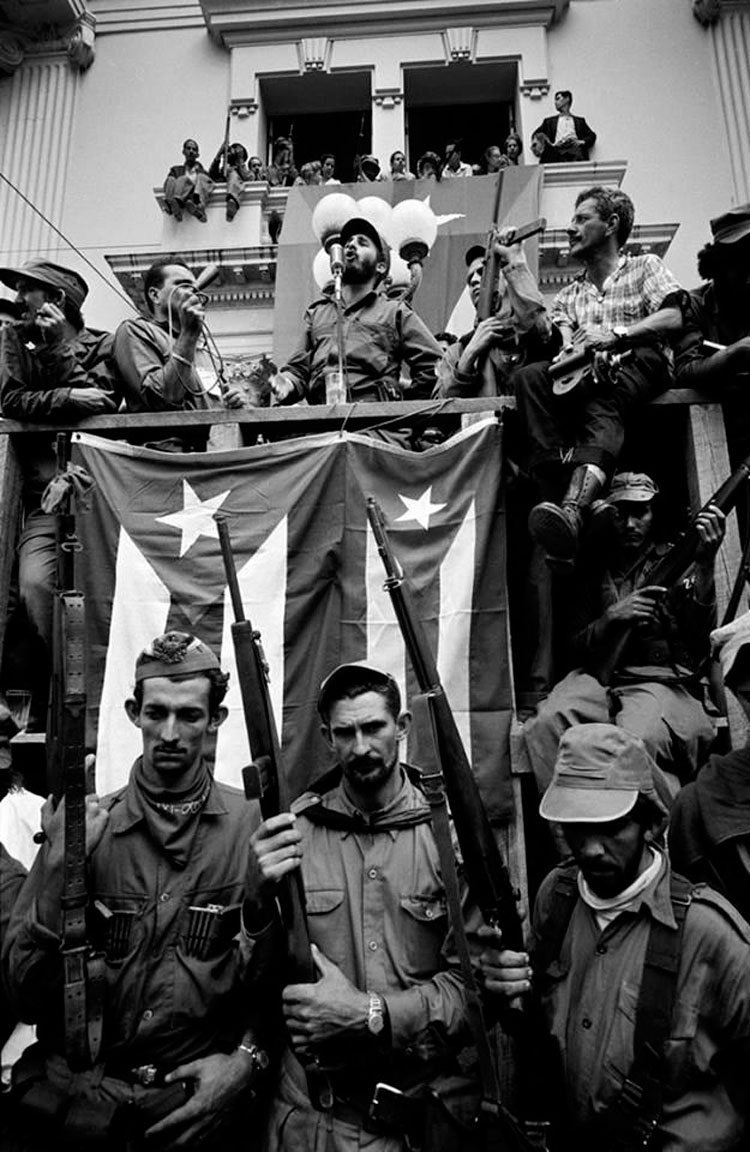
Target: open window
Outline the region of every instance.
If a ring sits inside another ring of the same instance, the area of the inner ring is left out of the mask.
[[[270,163],[272,141],[279,136],[292,136],[296,167],[319,158],[323,152],[333,152],[337,160],[335,175],[342,182],[352,181],[355,177],[354,165],[355,157],[369,152],[371,147],[371,73],[362,72],[266,77],[260,83],[268,125],[268,148],[267,159]]]

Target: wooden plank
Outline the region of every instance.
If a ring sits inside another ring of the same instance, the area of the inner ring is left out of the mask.
[[[686,457],[688,485],[691,504],[694,508],[701,507],[729,476],[731,471],[722,408],[718,403],[691,407],[688,414],[688,441]],[[742,552],[736,510],[728,515],[725,539],[716,559],[715,574],[718,619],[723,617],[740,565]],[[726,703],[732,747],[741,747],[748,737],[748,721],[731,693],[726,693]]]
[[[15,545],[18,533],[21,504],[21,474],[16,451],[12,438],[0,435],[0,539],[4,543],[0,555],[0,659],[2,655],[7,621],[7,613],[10,585],[16,552]]]

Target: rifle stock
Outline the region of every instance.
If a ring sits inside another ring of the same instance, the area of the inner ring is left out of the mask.
[[[733,509],[739,497],[740,490],[750,477],[750,455],[748,455],[692,518],[689,526],[639,582],[637,587],[652,586],[671,587],[682,578],[693,564],[701,540],[696,526],[699,515],[713,505],[726,515]],[[605,687],[610,684],[634,628],[632,624],[623,625],[617,638],[603,658],[587,663],[586,670]]]
[[[524,933],[510,876],[493,833],[463,743],[441,683],[437,667],[422,625],[413,607],[410,590],[391,548],[382,512],[374,498],[368,497],[367,513],[386,574],[385,587],[390,596],[420,691],[428,697],[433,718],[436,744],[445,779],[446,792],[461,850],[468,888],[486,923],[501,928],[505,947],[519,951],[524,949]]]
[[[258,800],[264,820],[290,809],[290,799],[269,689],[268,667],[260,640],[260,635],[245,617],[226,520],[217,515],[220,546],[235,619],[231,629],[246,728],[253,763],[242,771],[246,797]],[[314,983],[317,977],[312,956],[305,909],[305,898],[301,874],[298,868],[281,880],[278,898],[287,939],[287,952],[290,969],[289,983]]]

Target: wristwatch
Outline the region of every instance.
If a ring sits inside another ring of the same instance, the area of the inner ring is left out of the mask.
[[[628,343],[628,328],[624,325],[616,325],[611,329],[616,339],[618,346],[623,347]]]
[[[386,1007],[383,998],[375,992],[369,991],[369,1007],[368,1012],[367,1027],[371,1034],[376,1036],[381,1033],[385,1025],[385,1013]]]
[[[264,1071],[269,1067],[270,1061],[268,1053],[257,1045],[240,1043],[237,1048],[246,1053],[251,1059],[253,1066],[253,1070],[256,1074]]]

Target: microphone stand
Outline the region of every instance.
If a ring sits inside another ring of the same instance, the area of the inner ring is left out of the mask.
[[[331,263],[331,270],[334,286],[333,301],[335,309],[336,319],[337,373],[335,399],[329,402],[329,378],[331,374],[330,369],[326,374],[326,402],[343,403],[348,399],[348,384],[344,346],[343,305],[342,283],[343,267],[343,251],[338,233],[328,240],[326,247]]]

